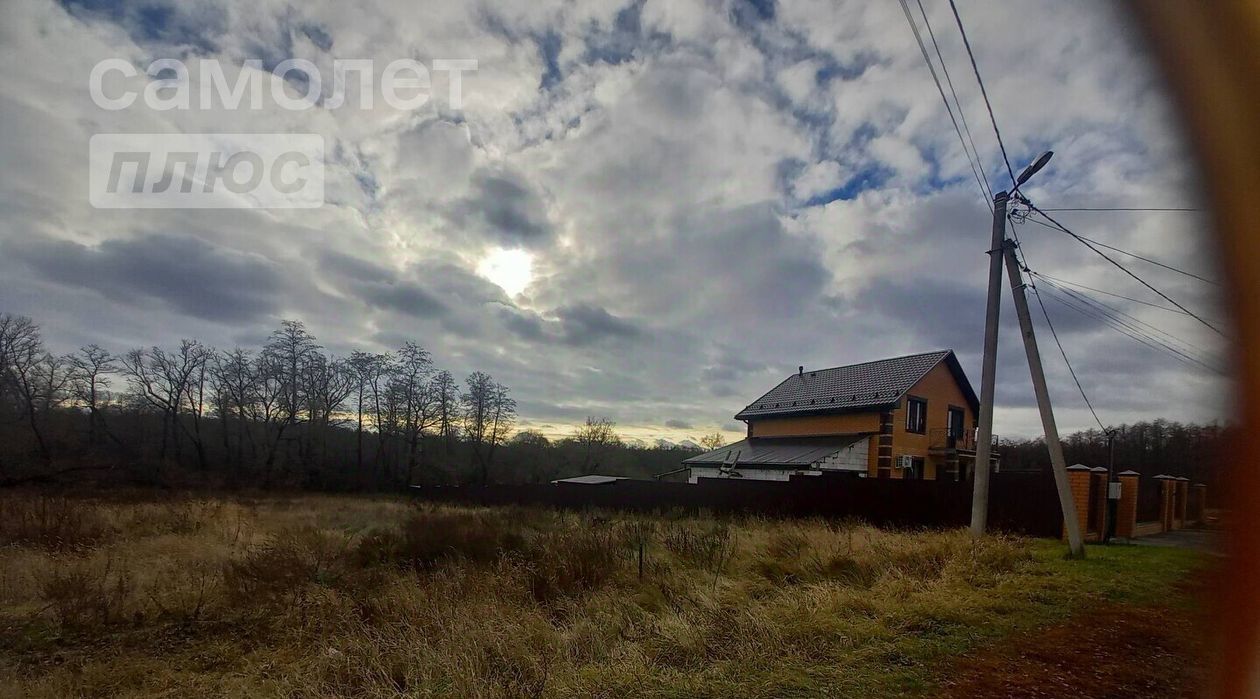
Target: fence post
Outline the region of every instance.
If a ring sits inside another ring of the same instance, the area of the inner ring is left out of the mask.
[[[1153,477],[1160,482],[1161,492],[1161,502],[1160,519],[1162,531],[1171,531],[1173,528],[1173,513],[1174,493],[1176,485],[1176,481],[1174,477],[1166,474],[1161,474]]]
[[[1075,505],[1078,527],[1084,537],[1087,533],[1090,490],[1092,475],[1090,468],[1081,464],[1077,464],[1067,468],[1069,485]],[[1066,541],[1066,526],[1064,526],[1063,536]]]
[[[1121,485],[1121,497],[1117,504],[1116,536],[1132,539],[1135,533],[1140,481],[1140,474],[1132,470],[1128,470],[1117,474]]]

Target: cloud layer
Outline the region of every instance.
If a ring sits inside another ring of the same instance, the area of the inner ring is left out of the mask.
[[[512,388],[527,422],[561,432],[588,414],[611,416],[631,436],[683,438],[733,426],[729,417],[800,364],[821,367],[950,346],[978,383],[989,215],[898,5],[820,0],[655,0],[494,4],[478,2],[151,2],[97,8],[95,3],[13,0],[0,11],[0,66],[7,88],[0,96],[0,308],[36,317],[61,349],[93,341],[117,350],[193,336],[223,347],[256,342],[283,318],[302,318],[330,350],[387,349],[414,338],[455,372],[484,369]],[[1044,206],[1193,206],[1196,179],[1164,96],[1130,28],[1099,2],[986,4],[963,7],[1011,157],[1019,166],[1049,147],[1057,156],[1026,192]],[[328,145],[327,205],[317,210],[176,211],[92,209],[87,202],[87,140],[93,133],[318,132]],[[95,62],[121,57],[142,68],[155,58],[216,59],[229,66],[302,57],[331,77],[333,59],[474,58],[479,68],[464,77],[462,110],[448,103],[446,79],[435,71],[431,103],[418,110],[344,108],[168,111],[99,109],[88,96],[87,78]],[[1104,421],[1117,422],[1154,417],[1209,420],[1223,416],[1225,383],[1048,301],[1057,329]],[[1062,214],[1082,233],[1211,275],[1205,220],[1197,214]],[[1028,224],[1017,229],[1034,270],[1135,297],[1145,290],[1061,234]],[[991,181],[1000,188],[1005,173],[948,9],[931,4],[929,12]],[[1006,436],[1040,433],[1010,303],[1005,310],[997,430]],[[496,249],[520,249],[532,256],[533,281],[513,297],[475,270]],[[1049,337],[1042,346],[1064,429],[1088,427],[1091,421]],[[1221,339],[1187,318],[1112,299],[1127,312],[1219,354]],[[1148,267],[1141,270],[1185,304],[1221,318],[1212,287]],[[1038,26],[1035,43],[1010,26]]]

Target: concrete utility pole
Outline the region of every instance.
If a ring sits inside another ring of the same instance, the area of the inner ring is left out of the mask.
[[[1111,497],[1111,488],[1116,487],[1112,483],[1119,484],[1115,479],[1114,464],[1114,442],[1116,434],[1116,429],[1112,428],[1106,431],[1109,455],[1107,477],[1108,489],[1106,503],[1107,514],[1102,539],[1104,543],[1109,543],[1111,538],[1115,531],[1115,525],[1117,501]]]
[[[994,401],[1001,291],[1001,277],[1008,192],[999,192],[994,195],[991,245],[988,254],[990,258],[981,387],[979,423],[973,479],[973,493],[971,523],[972,535],[978,537],[984,534],[987,523],[987,514]]]
[[[1056,488],[1064,519],[1071,555],[1078,558],[1084,557],[1084,547],[1074,500],[1068,480],[1065,461],[1053,413],[1030,314],[1021,270],[1015,255],[1015,245],[1010,241],[1004,241],[1002,247],[1031,375],[1055,479]]]

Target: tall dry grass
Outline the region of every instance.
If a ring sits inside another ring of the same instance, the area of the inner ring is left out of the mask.
[[[1000,536],[974,542],[963,532],[888,532],[852,523],[566,513],[516,508],[497,510],[423,506],[396,499],[309,496],[260,500],[179,498],[163,501],[56,498],[27,494],[0,497],[0,693],[24,696],[190,694],[515,697],[636,694],[776,696],[890,680],[869,668],[897,666],[906,637],[928,642],[999,612],[1035,573],[1027,542]]]

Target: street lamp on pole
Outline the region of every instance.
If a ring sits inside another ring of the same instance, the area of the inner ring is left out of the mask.
[[[1026,296],[1021,267],[1016,258],[1015,244],[1004,237],[1008,192],[997,192],[994,198],[990,267],[982,373],[980,420],[973,493],[971,531],[976,537],[983,534],[987,525],[988,491],[996,372],[998,328],[1002,265],[1006,265],[1033,385],[1042,422],[1071,553],[1073,557],[1084,557],[1083,540],[1048,391]],[[1017,189],[1045,166],[1054,154],[1048,150],[1021,172],[1014,183],[1013,193],[1018,200],[1023,200]]]

